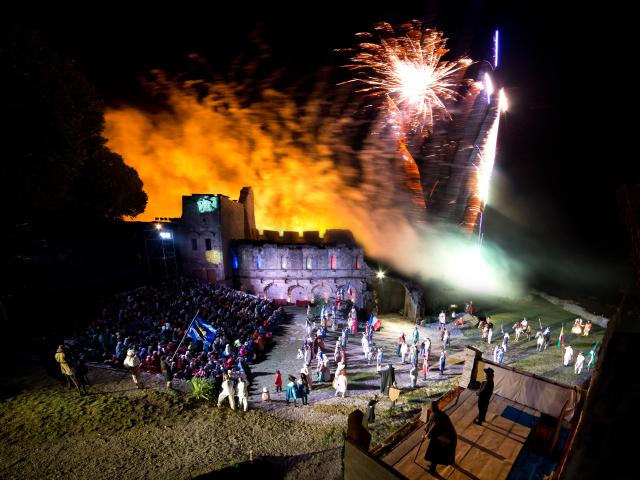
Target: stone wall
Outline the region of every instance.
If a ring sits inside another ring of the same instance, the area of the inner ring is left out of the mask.
[[[284,300],[294,303],[298,300],[310,300],[317,296],[327,299],[335,296],[338,288],[346,288],[350,284],[355,294],[355,303],[360,307],[364,306],[363,295],[371,275],[370,270],[366,268],[362,258],[363,253],[361,248],[348,246],[325,246],[240,243],[234,247],[238,255],[238,268],[236,276],[241,289],[266,298]]]
[[[367,286],[372,277],[372,272],[364,262],[362,249],[356,243],[351,232],[347,230],[328,230],[322,238],[318,232],[288,232],[264,231],[261,236],[256,228],[253,210],[253,194],[249,186],[241,190],[240,201],[231,200],[226,195],[198,194],[183,197],[183,209],[175,240],[182,260],[183,272],[187,275],[211,282],[223,282],[233,287],[268,298],[294,303],[299,300],[311,300],[316,296],[327,299],[335,297],[338,290],[351,285],[356,305],[364,308]]]

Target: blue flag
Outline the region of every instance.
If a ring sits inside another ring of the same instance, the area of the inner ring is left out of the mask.
[[[195,321],[194,321],[186,334],[190,337],[195,341],[200,341],[204,342],[204,338],[201,335],[198,329],[196,328]]]
[[[193,322],[188,332],[188,334],[192,339],[212,343],[217,335],[217,330],[212,325],[205,321],[202,317],[198,316]]]

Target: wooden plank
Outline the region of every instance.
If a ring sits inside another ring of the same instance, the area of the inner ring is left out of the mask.
[[[504,460],[508,463],[513,463],[517,457],[519,453],[523,446],[523,444],[510,438],[504,438],[500,446],[496,449],[496,453],[506,458],[508,460]]]
[[[420,443],[424,434],[424,428],[419,428],[408,436],[386,455],[381,458],[382,461],[392,466],[397,463],[409,453],[413,451],[415,456],[415,450]],[[429,443],[426,440],[425,443]]]

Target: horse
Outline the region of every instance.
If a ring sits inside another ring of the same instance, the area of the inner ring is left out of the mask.
[[[477,327],[480,331],[482,334],[482,338],[486,338],[485,328],[486,328],[488,322],[484,320],[480,320],[477,326]]]
[[[532,329],[530,325],[523,327],[520,322],[516,322],[512,327],[515,332],[515,342],[519,341],[520,335],[524,333],[527,335],[527,342],[528,340],[529,342],[532,331]]]
[[[535,335],[537,347],[537,351],[540,352],[544,346],[544,350],[546,350],[548,346],[550,341],[550,337],[549,336],[545,336],[541,330],[538,330]]]

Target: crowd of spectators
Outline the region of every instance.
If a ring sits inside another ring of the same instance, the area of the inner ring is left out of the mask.
[[[222,374],[229,371],[250,379],[250,364],[262,355],[274,332],[286,315],[282,307],[278,307],[274,302],[222,286],[185,278],[178,278],[153,286],[147,286],[115,296],[106,302],[99,318],[91,322],[85,331],[71,339],[68,346],[88,361],[122,368],[128,350],[133,349],[141,361],[141,370],[160,374],[162,357],[174,378],[188,380],[194,377],[208,377],[221,382]],[[217,329],[215,340],[211,343],[193,339],[185,334],[196,314]]]

